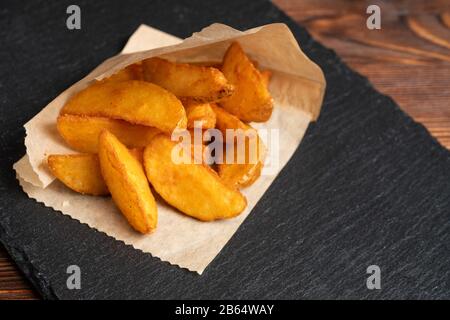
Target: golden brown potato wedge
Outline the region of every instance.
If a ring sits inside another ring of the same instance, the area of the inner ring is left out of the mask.
[[[260,177],[263,166],[262,162],[259,161],[255,164],[251,163],[241,164],[218,164],[217,167],[218,173],[223,182],[227,185],[231,187],[238,188],[243,188],[247,187],[251,185]]]
[[[107,195],[109,192],[101,174],[98,156],[94,154],[77,154],[75,155],[50,155],[48,158],[48,166],[55,177],[71,189],[82,194],[97,195]]]
[[[183,104],[185,108],[187,117],[187,126],[189,129],[194,128],[195,122],[201,122],[202,128],[204,129],[215,128],[216,116],[209,103],[198,103],[191,101],[185,101]]]
[[[143,73],[142,66],[139,62],[134,64],[130,65],[114,74],[108,77],[101,80],[101,81],[108,82],[116,82],[134,80],[143,80]]]
[[[140,125],[134,125],[122,120],[100,117],[89,117],[66,114],[58,117],[57,122],[57,128],[59,133],[69,146],[81,152],[94,153],[98,153],[98,137],[102,130],[106,129],[112,133],[124,144],[128,147],[145,147],[153,137],[162,132],[157,128]]]
[[[131,155],[143,166],[143,154],[144,148],[131,148],[133,149],[129,149]]]
[[[220,130],[224,135],[225,137],[225,130],[228,129],[240,129],[245,130],[249,128],[249,126],[241,121],[239,118],[226,111],[224,108],[220,107],[215,104],[211,104],[211,108],[212,108],[216,115],[216,128]]]
[[[144,165],[149,181],[164,200],[184,213],[203,221],[209,221],[218,219],[231,218],[241,213],[246,208],[246,198],[238,191],[225,185],[214,171],[205,165],[192,163],[188,164],[174,162],[172,156],[173,149],[177,144],[164,135],[157,135],[144,150]]]
[[[222,67],[222,71],[229,82],[235,86],[235,91],[231,96],[224,99],[220,102],[221,106],[229,112],[235,115],[244,122],[264,122],[268,120],[272,113],[273,105],[272,98],[267,88],[267,84],[259,71],[245,54],[238,42],[233,42],[225,54]]]
[[[217,164],[217,170],[220,177],[225,184],[231,187],[238,188],[243,188],[251,185],[260,177],[263,166],[265,153],[264,146],[259,138],[258,141],[260,144],[258,152],[260,158],[256,161],[252,161],[249,154],[249,144],[245,144],[246,151],[246,155],[244,163],[238,163],[236,154],[238,148],[234,145],[224,145],[225,149],[234,148],[234,159],[235,163],[226,163],[226,162]],[[224,153],[224,161],[225,161],[227,152],[226,150]]]
[[[224,183],[230,186],[240,188],[247,187],[254,183],[261,173],[263,166],[266,151],[263,143],[255,130],[250,126],[244,123],[234,116],[230,114],[222,108],[213,105],[212,107],[216,115],[216,127],[221,131],[224,138],[226,138],[226,129],[240,129],[245,131],[250,130],[254,131],[243,139],[234,138],[232,141],[227,141],[224,145],[224,155],[223,162],[217,164],[218,173]],[[244,143],[245,157],[239,164],[237,155],[239,149],[238,143]],[[227,151],[234,147],[234,156],[231,163],[226,159]],[[250,152],[252,149],[253,153]]]
[[[191,156],[195,157],[194,158],[194,159],[198,159],[196,163],[202,163],[206,165],[207,163],[208,156],[208,152],[209,152],[207,142],[203,141],[203,136],[206,130],[202,130],[201,135],[202,140],[200,141],[199,142],[200,138],[195,137],[195,133],[193,129],[189,130],[191,137]]]
[[[105,129],[100,135],[99,140],[99,156],[101,172],[114,201],[130,224],[134,229],[144,234],[150,232],[156,228],[157,222],[157,209],[155,200],[152,194],[146,177],[142,165],[116,137]]]
[[[96,83],[81,91],[71,98],[66,104],[61,111],[62,115],[68,114],[86,116],[94,116],[105,117],[124,120],[134,124],[138,124],[155,127],[165,132],[171,132],[177,128],[186,128],[187,120],[184,108],[180,101],[171,93],[164,89],[154,84],[143,81],[131,80],[133,81],[107,82],[102,82]]]
[[[195,62],[191,63],[191,64],[199,66],[208,67],[212,67],[217,69],[220,70],[222,65],[222,62],[206,61],[203,61],[199,62]]]
[[[56,178],[62,182],[71,189],[79,193],[93,195],[106,195],[110,193],[101,174],[100,166],[98,156],[97,154],[91,154],[85,153],[83,154],[57,155],[50,155],[47,160],[50,170]],[[133,157],[142,164],[143,162],[143,148],[134,148],[129,150]]]
[[[210,67],[201,66],[192,64],[177,63],[155,57],[143,61],[143,71],[145,80],[156,84],[170,91],[181,99],[190,99],[201,102],[206,102],[215,101],[228,96],[232,94],[233,90],[233,86],[229,84],[227,80],[220,70]]]
[[[198,130],[191,129],[187,129],[182,134],[183,138],[182,142],[189,144],[190,148],[190,155],[197,159],[197,163],[206,163],[207,155],[207,149],[208,147],[203,139],[203,137],[205,130],[196,129]],[[179,137],[173,137],[171,138],[177,141],[177,142],[181,142],[181,136]],[[194,135],[197,134],[198,136]]]
[[[267,88],[268,88],[270,81],[270,80],[272,76],[272,72],[269,70],[263,70],[265,71],[261,71],[261,73],[262,79],[266,87]]]

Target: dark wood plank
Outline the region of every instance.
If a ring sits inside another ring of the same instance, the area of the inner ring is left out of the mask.
[[[323,0],[319,1],[307,0],[302,1],[274,0],[276,4],[295,20],[304,25],[319,41],[332,48],[353,68],[369,78],[378,90],[393,97],[400,106],[416,120],[424,124],[431,133],[446,147],[450,147],[450,1],[375,1]],[[370,30],[366,28],[366,9],[369,4],[378,4],[381,9],[381,30]]]
[[[6,251],[2,245],[0,245],[0,300],[19,299],[38,299],[38,296],[24,276],[20,272],[11,260],[8,255]]]

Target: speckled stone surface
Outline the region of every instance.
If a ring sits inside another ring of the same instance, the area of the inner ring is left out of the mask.
[[[19,266],[45,299],[140,298],[172,299],[177,298],[270,298],[279,299],[302,298],[378,299],[397,298],[450,299],[450,153],[435,141],[422,125],[416,123],[399,109],[395,102],[374,90],[367,80],[346,67],[336,55],[313,40],[304,29],[294,23],[268,1],[97,1],[77,0],[82,12],[82,30],[69,32],[65,27],[67,1],[6,1],[0,8],[0,149],[0,239]],[[299,149],[232,239],[201,276],[153,258],[29,199],[16,181],[11,165],[25,153],[23,125],[60,92],[85,75],[102,61],[120,51],[130,35],[142,22],[183,38],[214,22],[221,22],[242,30],[273,22],[284,22],[289,25],[307,55],[323,68],[328,84],[322,113],[317,124],[311,125]],[[66,289],[66,267],[74,263],[82,269],[82,290]],[[366,289],[366,268],[373,263],[381,267],[381,290]]]

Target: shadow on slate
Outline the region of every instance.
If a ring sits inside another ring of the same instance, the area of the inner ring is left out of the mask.
[[[450,298],[449,268],[450,264],[450,153],[436,142],[421,125],[414,122],[389,98],[375,91],[365,78],[350,70],[334,53],[313,40],[305,30],[294,23],[270,2],[256,0],[243,6],[241,1],[116,1],[78,1],[82,14],[82,30],[70,31],[65,28],[67,1],[54,1],[51,5],[43,1],[11,1],[0,8],[0,37],[3,45],[0,52],[1,90],[0,144],[1,148],[0,239],[19,266],[44,298],[53,299],[136,298],[172,299],[177,298],[271,298],[278,299],[301,298],[354,298],[358,299],[413,298]],[[102,61],[118,52],[132,33],[142,22],[180,37],[185,37],[214,22],[221,22],[242,30],[273,22],[287,22],[307,55],[322,67],[327,79],[327,91],[319,122],[311,125],[299,149],[232,239],[201,276],[168,264],[130,247],[28,198],[16,181],[12,166],[25,152],[23,125],[60,92],[85,75]],[[66,287],[66,268],[74,263],[82,269],[82,289],[70,291]],[[381,267],[382,291],[366,289],[366,268],[373,263]]]

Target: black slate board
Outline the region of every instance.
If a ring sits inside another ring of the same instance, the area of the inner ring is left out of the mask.
[[[0,86],[1,162],[0,239],[20,267],[44,298],[54,299],[135,298],[274,298],[279,299],[302,298],[450,298],[450,153],[437,143],[424,128],[405,115],[391,99],[375,91],[367,81],[344,65],[336,55],[313,40],[305,30],[294,23],[273,5],[265,1],[97,1],[77,0],[82,10],[82,31],[68,31],[65,26],[67,1],[10,1],[0,6]],[[130,247],[29,199],[22,191],[11,167],[24,153],[22,125],[60,92],[82,77],[106,58],[116,54],[139,24],[144,23],[184,38],[212,22],[221,22],[242,30],[273,22],[285,22],[291,28],[306,54],[323,68],[328,84],[323,110],[318,122],[310,127],[299,149],[242,226],[202,276],[170,265]],[[66,267],[72,264],[80,265],[82,272],[82,290],[66,289]],[[366,267],[373,264],[381,266],[382,289],[370,291],[366,287]]]

